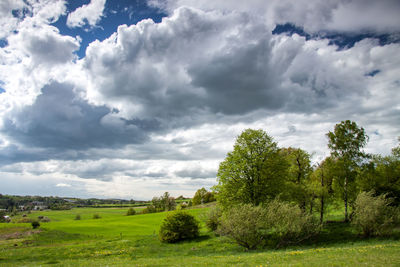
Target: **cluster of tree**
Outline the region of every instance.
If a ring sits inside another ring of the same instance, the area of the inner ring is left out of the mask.
[[[192,200],[193,205],[198,205],[216,201],[216,199],[214,194],[215,193],[207,191],[204,187],[202,188],[197,190]]]
[[[72,198],[65,198],[50,196],[26,196],[4,195],[0,194],[0,209],[3,209],[9,212],[21,210],[31,210],[37,207],[44,207],[55,210],[70,209],[73,207],[94,207],[98,206],[103,207],[107,207],[108,204],[113,207],[118,206],[139,206],[144,205],[148,203],[147,201],[136,201],[132,199],[131,200],[115,199],[102,199],[92,198],[88,199]]]
[[[162,196],[158,197],[153,197],[153,198],[150,205],[146,206],[146,208],[141,212],[144,213],[151,213],[158,212],[175,210],[176,208],[176,203],[174,198],[170,196],[169,192],[165,192]]]
[[[233,151],[228,153],[225,159],[220,165],[217,176],[218,184],[213,188],[217,194],[217,198],[222,207],[229,207],[235,204],[250,204],[257,206],[263,203],[267,203],[278,197],[284,201],[297,204],[304,211],[314,212],[318,211],[320,215],[320,221],[323,222],[325,207],[334,201],[339,200],[343,202],[345,221],[349,220],[350,214],[349,210],[354,204],[356,197],[360,192],[374,190],[377,194],[383,194],[395,198],[395,203],[399,203],[400,189],[400,147],[394,148],[390,156],[370,155],[366,154],[363,150],[368,140],[365,130],[354,122],[347,120],[336,125],[333,131],[327,133],[328,145],[331,155],[312,167],[310,153],[299,148],[280,148],[266,132],[262,130],[247,129],[238,136]]]

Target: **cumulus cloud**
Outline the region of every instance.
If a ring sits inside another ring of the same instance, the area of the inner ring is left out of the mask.
[[[373,0],[362,1],[356,0],[318,0],[314,1],[300,0],[294,2],[289,0],[274,0],[270,1],[258,0],[242,1],[238,0],[228,1],[221,0],[209,1],[183,0],[150,0],[150,4],[170,13],[180,6],[189,6],[198,8],[207,11],[216,9],[229,11],[238,10],[263,16],[268,24],[272,26],[279,24],[292,23],[310,32],[326,31],[357,32],[394,33],[399,32],[400,19],[398,15],[400,11],[400,1],[392,0],[375,1]]]
[[[132,194],[147,199],[167,191],[190,196],[203,185],[208,188],[214,184],[219,163],[232,148],[236,137],[246,128],[264,129],[282,146],[300,147],[314,154],[314,160],[321,160],[328,154],[325,134],[342,120],[352,119],[365,128],[370,137],[368,152],[386,154],[395,146],[400,124],[399,87],[400,58],[395,56],[400,53],[400,45],[393,40],[383,44],[373,38],[374,34],[395,34],[398,29],[397,2],[388,0],[362,5],[360,1],[298,1],[294,2],[284,1],[208,1],[172,0],[162,2],[169,15],[158,24],[148,19],[133,25],[120,25],[117,31],[103,41],[94,41],[87,47],[85,58],[77,59],[74,54],[81,44],[77,38],[63,35],[51,24],[65,13],[65,1],[50,1],[24,2],[11,8],[28,9],[7,26],[7,45],[0,48],[0,82],[5,92],[0,95],[0,173],[23,181],[48,179],[48,192],[70,193],[79,187],[82,195],[131,198]],[[91,2],[68,15],[70,27],[96,26],[102,17],[105,2]],[[348,47],[337,47],[323,32],[374,33]],[[276,24],[292,23],[313,34],[311,38],[288,33],[272,34]],[[366,14],[371,17],[385,12],[388,16],[381,20],[365,21]],[[0,5],[0,12],[12,12]],[[97,12],[89,11],[98,4]]]
[[[93,27],[97,25],[100,21],[103,15],[104,8],[105,6],[106,0],[92,0],[89,4],[81,6],[71,13],[68,14],[67,23],[68,27],[83,27],[86,25]]]

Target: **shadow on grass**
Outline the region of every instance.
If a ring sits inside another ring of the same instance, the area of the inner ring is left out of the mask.
[[[309,247],[307,246],[317,247],[332,246],[336,245],[351,244],[358,242],[366,241],[371,240],[400,240],[400,232],[396,231],[396,232],[389,236],[375,237],[365,237],[359,234],[359,233],[350,222],[337,221],[330,221],[325,223],[320,233],[313,237],[300,243],[294,245],[294,244],[282,247],[283,250],[289,247]]]

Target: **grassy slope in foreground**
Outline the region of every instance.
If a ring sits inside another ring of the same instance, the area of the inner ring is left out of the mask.
[[[216,237],[203,228],[201,237],[193,241],[174,244],[163,244],[158,241],[157,234],[159,226],[166,213],[126,216],[126,209],[94,209],[86,208],[67,211],[49,211],[30,214],[31,218],[40,215],[48,216],[52,221],[48,223],[42,223],[42,232],[33,234],[29,225],[17,224],[0,224],[0,266],[34,266],[54,264],[58,266],[130,266],[134,265],[147,266],[202,266],[206,265],[225,266],[271,266],[285,266],[289,265],[302,266],[357,266],[361,265],[372,266],[400,266],[400,241],[396,240],[374,239],[362,240],[355,235],[347,225],[346,235],[340,236],[333,231],[342,231],[344,226],[340,225],[333,227],[331,233],[323,233],[324,235],[303,247],[299,246],[281,250],[260,250],[247,252],[224,237]],[[197,209],[188,211],[199,218],[207,209]],[[101,219],[91,219],[94,213],[100,214]],[[80,214],[82,219],[78,221],[74,220],[76,214]],[[323,239],[330,239],[329,243]]]

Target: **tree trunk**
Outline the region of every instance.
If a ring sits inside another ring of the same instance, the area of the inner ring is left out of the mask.
[[[321,196],[321,203],[320,201],[321,206],[320,209],[321,207],[320,214],[320,221],[321,225],[323,223],[324,209],[324,196]]]
[[[348,219],[348,198],[347,185],[348,179],[347,181],[347,176],[345,177],[344,188],[344,194],[345,210],[345,222],[346,222],[350,221]]]

